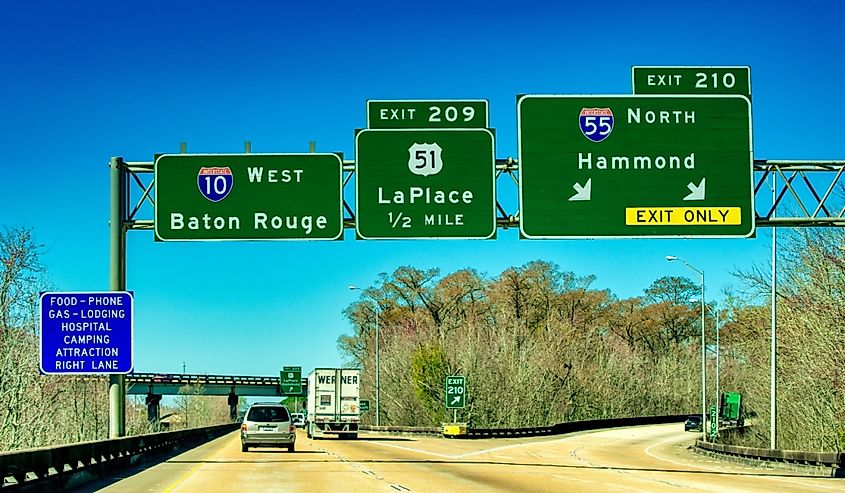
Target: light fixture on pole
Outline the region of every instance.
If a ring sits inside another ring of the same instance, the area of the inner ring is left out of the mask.
[[[354,285],[349,285],[348,288],[353,291],[356,290],[360,291],[372,300],[375,306],[375,324],[376,328],[375,339],[376,375],[376,426],[380,426],[380,361],[379,340],[380,336],[379,317],[380,308],[378,302],[363,289]]]
[[[701,281],[701,360],[701,397],[702,419],[702,428],[703,440],[707,441],[706,425],[705,427],[707,413],[706,412],[706,357],[705,334],[705,281],[704,272],[694,267],[679,257],[669,255],[665,257],[667,261],[679,261],[695,272],[700,275]]]

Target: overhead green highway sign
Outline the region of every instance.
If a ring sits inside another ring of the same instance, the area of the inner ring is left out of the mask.
[[[495,200],[495,149],[493,133],[486,129],[377,129],[360,131],[356,137],[356,232],[362,239],[425,239],[440,238],[483,239],[493,237],[496,231]]]
[[[284,366],[280,373],[280,379],[281,395],[301,395],[302,393],[301,366]]]
[[[754,233],[750,102],[743,96],[561,96],[531,95],[518,99],[518,113],[520,230],[525,238],[627,237],[747,237]]]
[[[155,234],[159,240],[331,240],[341,237],[343,229],[342,212],[342,160],[334,154],[180,154],[159,156],[155,162]]]
[[[423,128],[489,128],[489,113],[487,100],[367,100],[367,128],[374,129]]]
[[[744,66],[632,66],[632,75],[633,93],[638,95],[651,94],[720,94],[724,95],[737,94],[750,98],[751,94],[750,79],[750,67]]]
[[[446,389],[445,402],[447,409],[462,409],[466,407],[466,400],[467,398],[465,377],[457,375],[455,376],[447,376],[445,382]]]

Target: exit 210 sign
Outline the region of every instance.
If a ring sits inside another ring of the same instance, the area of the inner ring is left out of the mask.
[[[750,101],[742,95],[615,95],[609,96],[527,95],[518,101],[520,229],[524,238],[635,237],[748,237],[754,233],[754,222]]]
[[[649,94],[736,94],[751,98],[750,75],[750,68],[746,66],[664,66],[660,67],[646,66],[633,66],[632,73],[633,92],[638,95]]]
[[[467,396],[466,391],[466,382],[464,376],[446,376],[446,409],[462,409],[466,407],[466,400]]]

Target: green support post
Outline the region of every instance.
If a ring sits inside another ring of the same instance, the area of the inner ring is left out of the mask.
[[[125,291],[126,285],[125,242],[125,234],[124,221],[126,209],[127,195],[124,164],[121,157],[113,157],[110,161],[110,267],[109,290],[114,291]],[[109,378],[109,438],[117,438],[125,436],[125,377],[121,374],[111,374]]]

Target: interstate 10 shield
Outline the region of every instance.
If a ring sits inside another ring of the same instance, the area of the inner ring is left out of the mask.
[[[230,167],[201,167],[197,176],[197,181],[200,193],[207,199],[212,202],[218,202],[226,198],[232,189],[233,183],[233,175]]]

